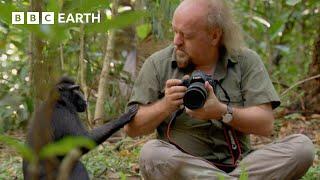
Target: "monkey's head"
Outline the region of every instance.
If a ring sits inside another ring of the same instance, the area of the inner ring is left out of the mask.
[[[86,109],[87,105],[87,101],[86,101],[84,96],[80,89],[80,86],[76,84],[75,83],[71,78],[67,77],[62,77],[59,82],[56,86],[60,94],[60,102],[66,104],[66,105],[70,105],[75,108],[77,112],[84,112]]]

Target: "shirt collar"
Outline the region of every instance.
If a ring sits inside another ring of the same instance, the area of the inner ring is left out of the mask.
[[[213,78],[220,81],[224,79],[227,73],[227,71],[228,67],[232,66],[237,63],[238,63],[237,59],[225,51],[225,53],[222,53],[222,58],[220,58],[215,69],[215,71],[213,75]]]

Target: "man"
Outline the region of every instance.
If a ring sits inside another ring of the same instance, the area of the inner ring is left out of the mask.
[[[271,82],[267,72],[259,56],[251,50],[241,47],[241,34],[238,27],[232,18],[230,10],[222,0],[185,0],[179,5],[174,14],[172,23],[174,34],[173,47],[172,45],[154,54],[146,60],[135,83],[129,105],[140,103],[138,112],[133,121],[124,127],[126,132],[131,137],[145,135],[157,131],[158,139],[147,142],[141,150],[140,165],[142,176],[146,179],[215,179],[222,176],[228,179],[236,179],[240,177],[242,168],[248,173],[250,179],[297,179],[303,175],[311,165],[314,157],[314,148],[310,139],[300,134],[292,135],[252,152],[250,148],[248,134],[253,134],[266,136],[272,134],[274,117],[271,110],[280,105],[279,98]],[[195,110],[186,109],[181,115],[177,116],[175,121],[168,126],[173,114],[183,105],[183,98],[187,88],[181,85],[183,76],[191,74],[193,70],[200,70],[218,80],[221,85],[215,86],[215,90],[207,81],[205,87],[209,95],[203,107]]]

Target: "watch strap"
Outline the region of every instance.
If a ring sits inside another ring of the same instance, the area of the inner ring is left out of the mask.
[[[231,105],[229,103],[227,106],[227,113],[229,114],[233,114],[233,110]]]
[[[227,111],[225,115],[223,115],[222,119],[222,123],[223,122],[227,124],[230,123],[233,119],[233,109],[232,108],[228,103],[227,107]]]

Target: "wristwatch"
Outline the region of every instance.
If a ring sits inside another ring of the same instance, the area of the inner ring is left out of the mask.
[[[228,104],[227,107],[227,112],[224,116],[223,114],[222,121],[223,122],[227,124],[229,124],[233,119],[233,110],[231,106],[231,105]]]

